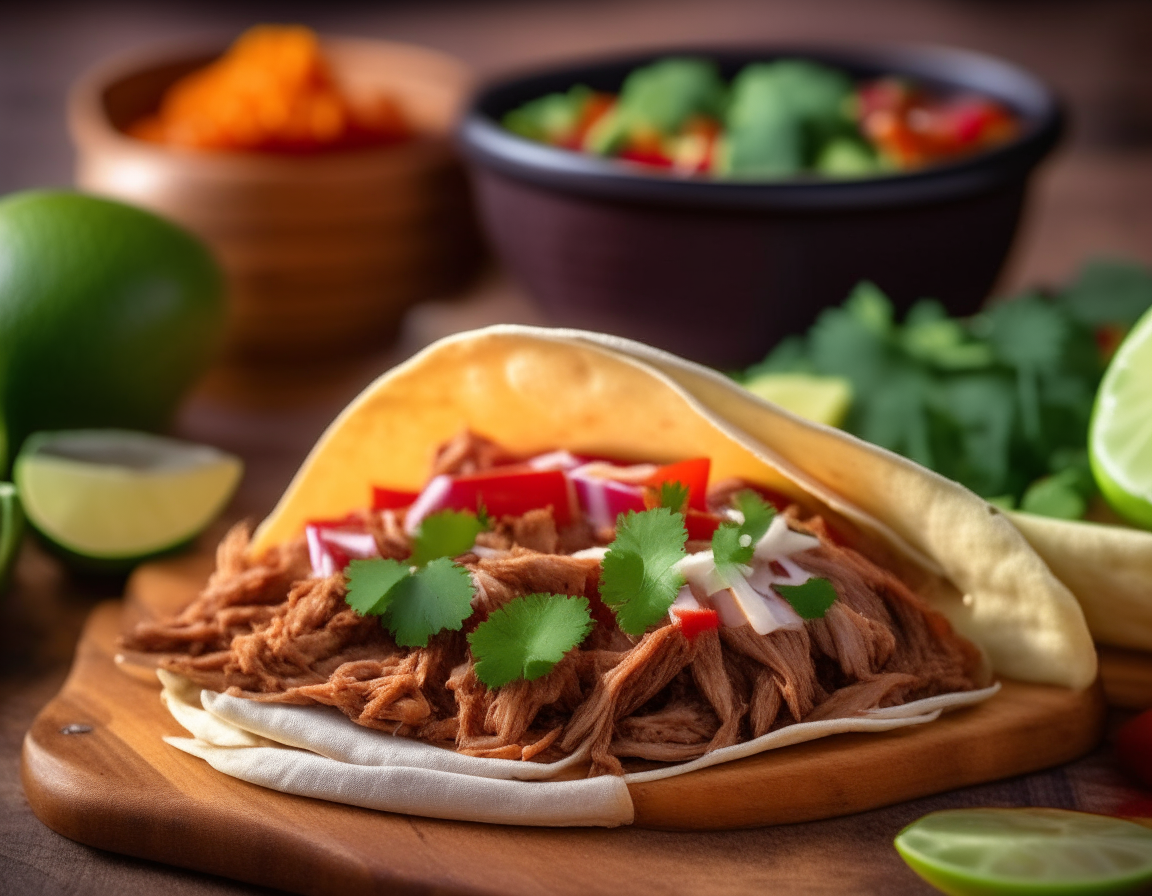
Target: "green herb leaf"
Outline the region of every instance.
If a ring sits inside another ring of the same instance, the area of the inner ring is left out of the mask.
[[[584,597],[537,593],[514,599],[489,615],[468,637],[475,663],[476,676],[489,688],[499,687],[517,679],[532,681],[550,672],[566,653],[586,639],[593,625],[588,602]]]
[[[409,566],[392,559],[375,558],[352,560],[345,571],[348,580],[346,603],[354,610],[362,615],[381,615],[387,610],[392,598],[395,585],[409,575]]]
[[[1115,325],[1128,329],[1152,304],[1152,274],[1141,265],[1116,259],[1095,259],[1085,265],[1074,282],[1056,296],[1057,300],[1079,321],[1089,326]]]
[[[474,587],[468,570],[445,557],[433,560],[413,574],[401,579],[394,585],[384,618],[385,625],[393,634],[398,645],[410,647],[425,647],[431,636],[443,630],[459,630],[472,611],[471,600],[474,594]]]
[[[766,533],[776,514],[776,509],[753,490],[744,490],[737,493],[732,500],[736,508],[744,516],[744,522],[739,526],[741,534],[750,535],[753,547]]]
[[[687,537],[683,516],[662,507],[638,513],[631,511],[618,517],[616,537],[603,560],[600,587],[601,598],[615,613],[618,625],[627,634],[638,636],[666,615],[685,578],[674,568],[674,564],[687,555],[684,549]]]
[[[689,497],[689,488],[679,481],[668,481],[660,484],[658,495],[658,506],[665,508],[675,513],[683,513]]]
[[[445,510],[425,516],[413,537],[413,548],[411,562],[415,565],[422,566],[437,558],[458,556],[467,552],[473,547],[477,535],[485,528],[477,514],[461,511]]]
[[[825,578],[811,578],[803,584],[791,586],[787,585],[772,585],[773,589],[790,604],[797,613],[806,620],[822,618],[838,597],[832,582]]]
[[[737,567],[751,562],[757,542],[764,536],[776,514],[775,508],[751,490],[744,490],[733,496],[733,502],[744,517],[744,522],[738,525],[733,523],[723,524],[716,529],[712,538],[712,550],[718,574],[730,586],[739,572]]]

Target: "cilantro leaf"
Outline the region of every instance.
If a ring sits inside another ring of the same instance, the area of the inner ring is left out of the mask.
[[[383,620],[386,626],[393,634],[398,645],[409,647],[425,647],[431,636],[442,630],[459,630],[472,612],[471,604],[474,588],[468,570],[441,556],[396,583]]]
[[[712,538],[712,550],[717,571],[722,580],[730,585],[738,574],[737,565],[747,565],[752,559],[756,544],[766,533],[776,513],[775,509],[752,490],[744,490],[733,496],[733,502],[744,517],[744,522],[738,525],[731,523],[723,524],[716,529]]]
[[[728,523],[717,528],[712,536],[712,549],[717,572],[724,582],[731,585],[738,573],[737,566],[748,563],[753,556],[754,544],[749,536],[741,534],[740,527]]]
[[[790,604],[797,613],[806,620],[822,618],[838,597],[832,582],[825,578],[812,578],[802,584],[793,586],[785,585],[772,585],[773,589]]]
[[[346,604],[362,615],[381,615],[387,610],[396,584],[409,575],[409,567],[391,558],[353,559],[345,571],[348,580]]]
[[[663,507],[637,513],[631,511],[618,517],[616,537],[603,560],[600,587],[601,599],[615,612],[618,625],[627,634],[638,636],[665,616],[685,579],[673,566],[686,555],[684,548],[687,538],[683,516]]]
[[[665,508],[675,513],[683,513],[689,497],[689,488],[679,481],[667,481],[660,483],[658,493],[658,506]]]
[[[476,676],[489,688],[499,687],[517,679],[532,681],[550,672],[566,653],[586,639],[593,625],[588,602],[584,597],[537,593],[514,599],[492,613],[468,637],[475,663]]]
[[[776,515],[776,509],[753,490],[744,490],[737,493],[733,498],[733,502],[744,518],[744,522],[740,526],[740,533],[750,535],[753,547],[766,533],[772,521]]]
[[[473,547],[476,537],[485,528],[478,515],[463,511],[445,510],[425,516],[413,537],[412,564],[422,566],[440,557],[454,557],[467,552]]]
[[[1080,272],[1076,280],[1056,296],[1056,300],[1075,318],[1088,326],[1115,325],[1130,327],[1152,304],[1152,276],[1141,264],[1115,259],[1095,259],[1087,263]]]

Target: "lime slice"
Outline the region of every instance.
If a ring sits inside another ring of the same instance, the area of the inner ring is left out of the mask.
[[[242,464],[237,458],[210,447],[142,433],[118,430],[78,430],[36,433],[27,440],[16,461],[13,475],[29,521],[48,541],[76,559],[98,561],[106,567],[128,566],[142,558],[182,547],[206,527],[223,508],[241,478]]]
[[[853,396],[851,383],[843,378],[796,373],[765,373],[744,382],[744,387],[758,396],[779,405],[792,413],[810,420],[832,426],[839,426],[843,421],[850,407]]]
[[[1110,817],[1056,809],[1027,808],[1023,809],[961,809],[932,813],[907,826],[895,839],[896,850],[917,874],[934,886],[951,896],[994,896],[1034,894],[1038,896],[1089,896],[1130,893],[1152,882],[1152,831],[1134,823]]]
[[[0,482],[0,591],[5,587],[19,552],[25,526],[24,517],[15,486],[7,482]]]
[[[1105,499],[1120,516],[1136,525],[1152,529],[1152,309],[1136,323],[1115,353],[1103,378],[1097,395],[1089,432],[1089,454],[1094,477]]]

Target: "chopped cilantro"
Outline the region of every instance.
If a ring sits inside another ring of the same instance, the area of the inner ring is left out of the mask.
[[[484,530],[484,524],[479,515],[463,511],[444,510],[427,516],[422,521],[412,539],[413,545],[411,560],[412,564],[422,566],[437,558],[454,557],[467,552],[473,547],[477,535]]]
[[[732,499],[737,509],[744,516],[744,522],[739,526],[741,534],[749,534],[753,546],[765,535],[776,514],[775,508],[768,503],[755,492],[750,490],[744,490],[737,493]]]
[[[603,560],[599,592],[604,603],[614,610],[619,628],[627,634],[637,636],[664,617],[685,579],[673,566],[686,555],[684,548],[687,538],[683,515],[664,508],[656,508],[638,513],[630,511],[617,519],[616,537]]]
[[[659,484],[658,499],[658,506],[665,508],[675,513],[683,513],[689,499],[689,488],[684,484],[678,481],[666,481]]]
[[[807,620],[822,618],[838,597],[832,582],[825,578],[812,578],[800,585],[772,585],[773,589],[790,604],[801,617]]]
[[[733,502],[744,517],[744,522],[738,525],[733,523],[723,524],[716,529],[712,538],[712,549],[717,571],[722,580],[730,585],[738,573],[736,566],[750,563],[757,543],[767,531],[776,513],[775,508],[751,490],[744,490],[734,495]]]
[[[348,581],[346,603],[360,615],[381,615],[386,611],[395,585],[402,579],[409,575],[409,566],[392,559],[377,558],[352,560],[345,571]]]
[[[426,646],[431,636],[442,630],[459,630],[472,611],[471,605],[474,589],[468,570],[446,558],[438,558],[395,583],[384,617],[384,624],[394,636],[399,646],[420,647]]]
[[[767,372],[801,372],[842,377],[852,384],[854,398],[844,429],[919,462],[989,498],[1037,512],[1066,516],[1088,505],[1095,487],[1055,476],[1061,472],[1060,455],[1084,449],[1094,397],[1110,348],[1152,302],[1152,276],[1138,264],[1099,260],[1086,265],[1073,283],[1049,296],[1033,293],[992,304],[986,311],[969,318],[951,318],[937,301],[923,300],[911,306],[902,323],[896,321],[892,304],[874,284],[861,283],[842,306],[824,311],[806,336],[786,338],[765,360],[749,369],[741,379]]]
[[[532,681],[550,672],[566,653],[584,640],[593,626],[588,601],[583,597],[537,593],[514,599],[488,616],[468,637],[475,663],[476,676],[489,688],[499,687],[518,679]]]

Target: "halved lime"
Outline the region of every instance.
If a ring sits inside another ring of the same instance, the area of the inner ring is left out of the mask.
[[[760,397],[779,405],[792,413],[810,420],[832,426],[839,426],[843,421],[851,405],[853,394],[851,383],[844,378],[798,373],[765,373],[744,382],[744,387]]]
[[[8,482],[0,482],[0,591],[5,587],[19,552],[25,528],[24,517],[15,486]]]
[[[895,848],[916,873],[935,887],[952,896],[1025,896],[1091,896],[1130,893],[1152,882],[1152,831],[1134,823],[1110,817],[1056,809],[1023,808],[1019,809],[960,809],[931,813],[908,826],[895,838]]]
[[[1149,310],[1135,325],[1113,356],[1098,391],[1090,427],[1089,452],[1093,474],[1104,497],[1119,515],[1135,525],[1152,529],[1152,310]]]
[[[77,430],[37,433],[29,438],[15,461],[14,476],[29,522],[50,542],[75,557],[114,567],[183,546],[203,530],[222,510],[238,483],[243,469],[239,459],[214,448],[143,433],[119,430]]]

